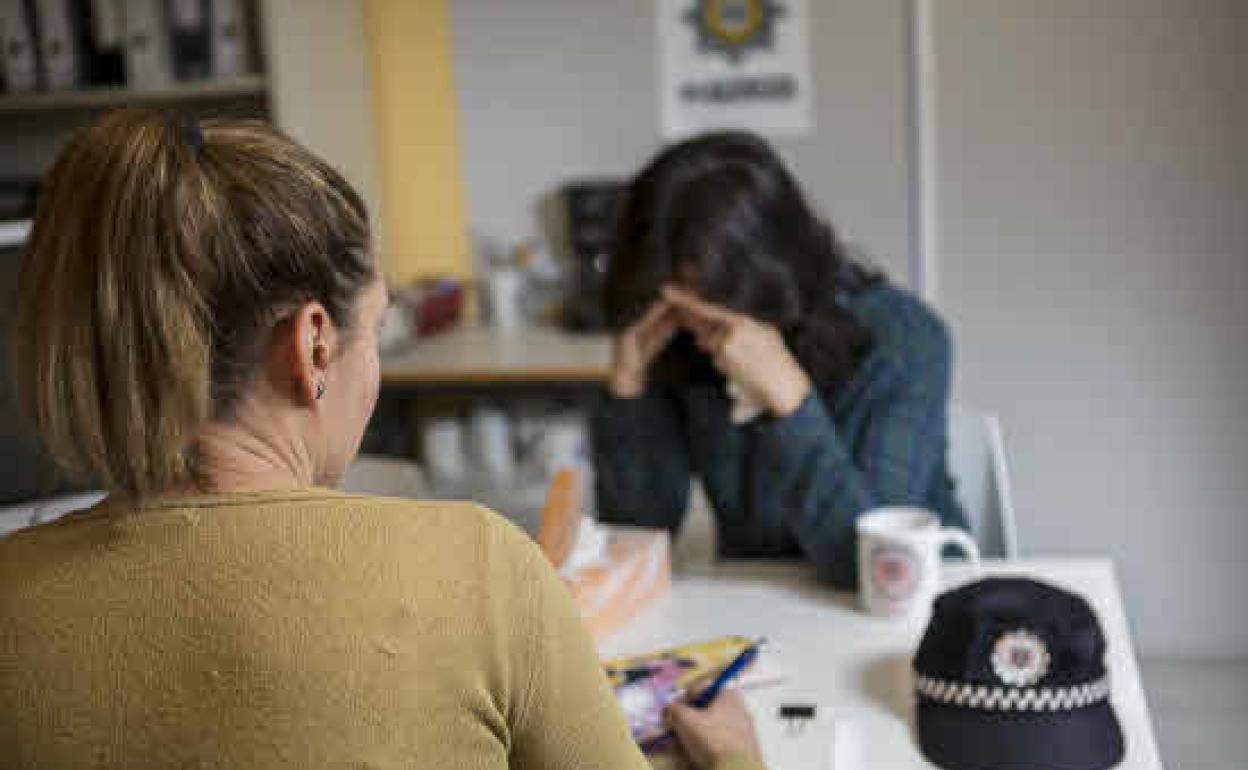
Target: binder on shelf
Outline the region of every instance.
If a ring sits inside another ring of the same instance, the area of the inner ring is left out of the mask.
[[[39,188],[39,182],[36,178],[0,178],[0,221],[28,220],[33,217]]]
[[[38,84],[38,70],[32,28],[24,0],[0,0],[0,77],[5,91],[12,93],[35,91]]]
[[[209,23],[208,0],[167,0],[167,12],[170,32],[174,74],[180,80],[209,79],[213,70],[211,58],[211,29]]]
[[[37,59],[40,65],[42,86],[49,90],[71,89],[78,85],[81,59],[70,0],[34,0],[38,46]]]
[[[125,0],[83,0],[90,18],[94,46],[104,50],[122,50],[125,33]]]
[[[252,31],[250,18],[241,0],[211,0],[210,14],[211,34],[211,59],[215,77],[223,79],[235,78],[252,72],[254,68],[251,52]]]
[[[127,83],[132,88],[142,90],[158,89],[169,85],[173,79],[169,36],[165,23],[162,0],[128,0],[124,16],[125,38],[125,66]]]
[[[76,0],[78,19],[80,23],[79,37],[84,60],[84,64],[81,81],[93,85],[119,85],[125,83],[124,46],[125,29],[124,24],[125,0]]]

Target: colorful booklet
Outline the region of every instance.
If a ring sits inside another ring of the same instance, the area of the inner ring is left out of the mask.
[[[746,649],[756,644],[757,640],[739,636],[732,636],[660,650],[642,655],[615,658],[603,664],[620,706],[628,721],[634,739],[646,750],[660,747],[669,736],[663,717],[663,711],[669,703],[694,692],[711,681]]]

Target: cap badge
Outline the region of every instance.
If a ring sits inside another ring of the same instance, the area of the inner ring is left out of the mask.
[[[1044,642],[1037,635],[1025,630],[1016,630],[1001,635],[994,644],[991,657],[991,662],[994,673],[1003,683],[1017,687],[1026,687],[1034,685],[1042,679],[1048,671],[1050,663],[1050,655]]]

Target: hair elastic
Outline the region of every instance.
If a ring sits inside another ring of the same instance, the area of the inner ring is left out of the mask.
[[[193,154],[198,158],[201,153],[204,143],[204,136],[197,120],[187,116],[183,116],[180,121],[179,129],[181,137]]]

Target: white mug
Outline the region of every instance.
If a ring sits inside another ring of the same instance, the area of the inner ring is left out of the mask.
[[[588,444],[587,431],[584,419],[578,414],[570,413],[552,416],[548,419],[538,440],[536,453],[544,474],[549,477],[560,468],[584,466],[588,461]]]
[[[500,268],[490,273],[487,280],[487,287],[491,316],[494,326],[499,329],[509,330],[523,326],[522,305],[522,297],[524,290],[524,275],[516,269]]]
[[[499,409],[491,407],[478,407],[472,411],[469,422],[470,434],[470,452],[478,470],[484,473],[488,482],[492,484],[504,484],[512,479],[515,469],[514,449],[512,443],[510,420],[506,413]]]
[[[979,562],[979,550],[974,540],[964,530],[941,526],[939,518],[930,511],[915,507],[882,507],[864,514],[857,519],[859,592],[862,609],[869,614],[880,616],[918,616],[928,612],[941,587],[942,551],[948,543],[959,547],[976,566]]]
[[[428,421],[423,428],[421,435],[423,457],[432,481],[442,489],[452,488],[462,483],[467,473],[468,462],[463,425],[458,419],[451,417],[440,417]]]

